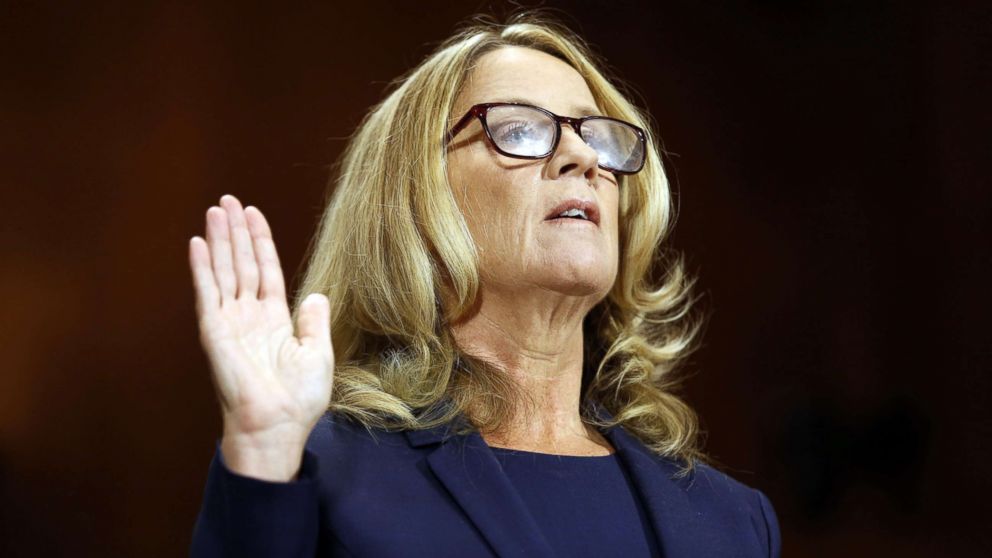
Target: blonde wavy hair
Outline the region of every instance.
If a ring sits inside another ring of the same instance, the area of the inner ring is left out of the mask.
[[[703,322],[692,310],[696,299],[691,293],[694,280],[685,272],[683,258],[664,244],[675,217],[669,185],[648,114],[634,106],[583,40],[542,12],[517,13],[503,25],[484,15],[471,19],[416,67],[390,84],[388,96],[366,114],[332,173],[325,210],[307,252],[307,264],[294,300],[293,319],[307,293],[324,293],[331,301],[331,327],[336,366],[329,412],[351,418],[371,429],[424,429],[460,418],[456,432],[493,432],[536,403],[493,364],[460,351],[451,334],[450,325],[470,315],[480,290],[479,257],[447,178],[443,138],[457,116],[450,113],[466,77],[482,54],[507,46],[529,47],[559,57],[584,77],[602,113],[634,123],[647,131],[649,150],[645,165],[638,174],[620,177],[619,271],[611,291],[584,319],[583,421],[602,427],[621,425],[657,454],[681,461],[688,471],[700,458],[698,422],[694,411],[672,392],[679,384],[674,372],[693,349]],[[599,420],[589,405],[594,401],[614,414],[611,423]],[[651,279],[654,265],[663,271],[658,282]]]

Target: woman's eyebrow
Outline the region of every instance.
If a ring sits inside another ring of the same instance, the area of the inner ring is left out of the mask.
[[[581,105],[579,106],[573,106],[568,116],[579,116],[600,115],[600,111],[595,108],[591,108],[587,105]],[[531,100],[518,97],[512,97],[510,98],[501,99],[496,102],[518,103],[541,107],[544,108],[542,105]]]
[[[577,116],[597,116],[602,114],[597,108],[591,108],[585,105],[573,107],[572,111],[572,115]]]

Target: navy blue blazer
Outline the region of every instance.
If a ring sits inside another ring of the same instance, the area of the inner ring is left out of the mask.
[[[552,557],[556,555],[489,447],[478,433],[453,435],[450,424],[426,430],[391,432],[366,427],[327,412],[318,422],[307,443],[297,482],[270,482],[238,475],[226,469],[218,445],[209,471],[201,510],[194,528],[190,555],[195,558],[227,556],[257,557]],[[780,534],[775,512],[765,495],[702,463],[688,477],[676,478],[677,464],[650,452],[639,440],[618,426],[602,431],[616,451],[647,511],[659,547],[667,558],[698,557],[780,557]],[[594,408],[602,418],[613,418],[599,405]]]

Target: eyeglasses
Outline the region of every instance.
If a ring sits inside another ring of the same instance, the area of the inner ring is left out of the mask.
[[[603,116],[588,116],[577,118],[557,115],[545,109],[527,104],[498,102],[473,105],[446,135],[445,145],[449,144],[457,133],[469,124],[474,116],[479,119],[489,140],[496,150],[505,156],[524,159],[541,159],[550,156],[557,148],[561,135],[561,123],[569,124],[582,139],[598,153],[598,167],[617,174],[634,174],[641,170],[645,162],[646,136],[641,128],[620,120]]]

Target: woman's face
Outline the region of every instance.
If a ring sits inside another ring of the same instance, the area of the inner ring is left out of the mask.
[[[615,281],[618,263],[618,186],[616,176],[597,167],[598,154],[577,135],[571,126],[563,124],[560,141],[554,154],[542,160],[516,159],[499,154],[488,141],[477,118],[449,143],[448,178],[480,253],[483,286],[502,292],[517,292],[536,289],[592,299],[593,305],[607,294]],[[474,104],[489,102],[520,102],[538,106],[562,116],[601,114],[585,81],[570,65],[548,54],[528,48],[508,47],[489,52],[478,61],[456,101],[454,117],[459,118]],[[550,211],[571,198],[594,203],[598,209],[598,223],[577,219],[548,219]]]

